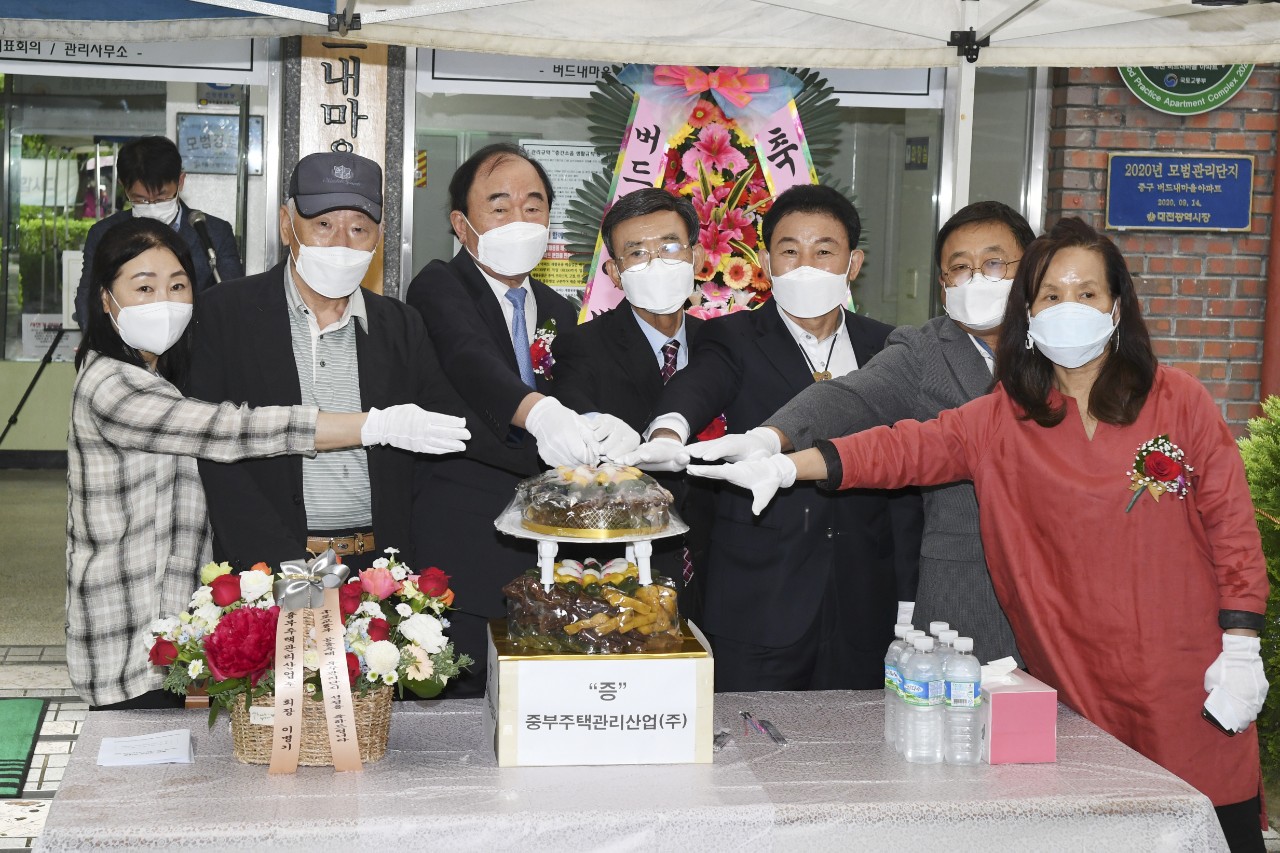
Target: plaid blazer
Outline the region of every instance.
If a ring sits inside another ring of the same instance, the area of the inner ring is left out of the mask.
[[[68,446],[67,659],[72,684],[91,706],[124,701],[160,687],[164,673],[149,664],[145,641],[151,620],[183,611],[199,582],[197,573],[211,551],[206,505],[194,458],[231,461],[250,456],[313,454],[317,408],[301,406],[251,409],[227,403],[215,405],[185,398],[171,383],[145,369],[90,352],[73,388]]]

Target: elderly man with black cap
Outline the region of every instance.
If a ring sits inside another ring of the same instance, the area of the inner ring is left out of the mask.
[[[351,153],[318,153],[303,157],[294,171],[279,216],[280,240],[288,248],[286,259],[267,272],[224,284],[200,296],[194,313],[198,331],[188,393],[201,399],[262,405],[313,404],[327,411],[381,410],[382,418],[374,427],[395,433],[409,428],[439,437],[436,452],[446,452],[467,435],[460,419],[437,412],[457,412],[460,405],[442,375],[421,317],[402,303],[359,287],[382,237],[382,171],[377,163]],[[200,463],[214,537],[214,557],[243,570],[262,560],[272,565],[332,547],[352,568],[365,568],[389,546],[402,550],[402,560],[413,566],[410,508],[413,485],[413,454],[391,447],[381,446],[320,454],[313,459],[282,457],[233,463]],[[428,412],[393,408],[406,403],[418,404]],[[412,425],[398,423],[403,416],[420,419]]]

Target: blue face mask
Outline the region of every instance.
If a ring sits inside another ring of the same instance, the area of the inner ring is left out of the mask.
[[[1033,346],[1052,362],[1066,368],[1080,367],[1101,355],[1118,324],[1119,301],[1117,299],[1110,313],[1104,313],[1089,306],[1073,302],[1062,303],[1043,310],[1029,318],[1026,346],[1029,350]]]

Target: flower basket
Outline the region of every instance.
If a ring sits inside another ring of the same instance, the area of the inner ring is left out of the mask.
[[[392,687],[385,686],[368,691],[364,696],[353,695],[356,735],[362,762],[376,762],[385,755],[388,742],[392,701]],[[271,724],[254,724],[243,702],[236,702],[231,708],[231,726],[234,754],[238,761],[248,764],[270,764],[274,729]],[[308,697],[303,703],[299,765],[307,766],[329,766],[333,763],[323,702],[315,697]],[[253,707],[273,708],[274,693],[266,693],[253,700]]]

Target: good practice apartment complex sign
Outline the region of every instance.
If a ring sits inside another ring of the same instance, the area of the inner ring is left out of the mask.
[[[1245,86],[1255,67],[1251,64],[1237,65],[1203,65],[1119,67],[1121,77],[1127,87],[1140,101],[1161,112],[1176,115],[1194,115],[1212,110],[1226,103]]]

